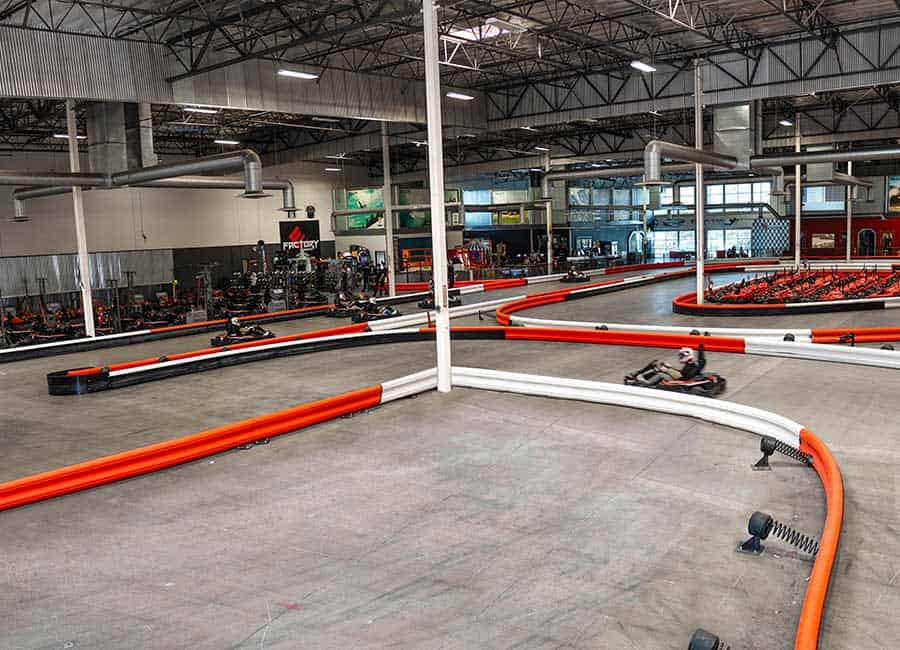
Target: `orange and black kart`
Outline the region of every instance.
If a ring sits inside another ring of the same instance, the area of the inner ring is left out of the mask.
[[[676,379],[665,376],[660,377],[661,373],[657,370],[659,362],[655,360],[637,372],[625,376],[624,383],[627,385],[664,390],[708,397],[714,397],[720,395],[726,390],[727,382],[725,378],[717,374],[711,373],[701,373],[689,379]]]

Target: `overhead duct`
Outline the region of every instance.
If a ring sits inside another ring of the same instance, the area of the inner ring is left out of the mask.
[[[767,155],[753,157],[750,162],[751,168],[778,166],[805,165],[823,163],[867,162],[873,160],[887,160],[900,159],[900,146],[863,150],[813,152]]]
[[[268,196],[263,190],[262,165],[259,156],[252,150],[244,149],[181,162],[164,164],[107,175],[96,174],[40,172],[0,171],[0,185],[29,185],[28,189],[18,191],[14,195],[17,200],[62,193],[73,187],[91,188],[100,187],[109,189],[155,182],[193,174],[222,173],[243,169],[243,183],[239,183],[234,189],[244,189],[241,198],[260,198]],[[293,187],[291,187],[288,203],[293,205]],[[228,179],[203,179],[209,181]],[[285,190],[280,185],[277,189]]]
[[[194,189],[240,190],[246,187],[244,182],[238,179],[221,178],[198,176],[184,176],[129,185],[133,187],[148,188]],[[297,211],[294,185],[291,180],[277,178],[262,181],[262,190],[279,190],[282,194],[282,206],[279,210],[285,212],[292,213]],[[63,194],[70,192],[70,187],[54,186],[56,187],[29,187],[17,189],[13,194],[17,213],[25,208],[20,205],[24,200]]]
[[[752,125],[750,104],[716,106],[713,110],[713,150],[719,153],[732,156],[736,159],[740,167],[747,168],[751,156],[754,152],[754,135],[755,131]]]
[[[689,147],[658,140],[654,140],[647,144],[644,151],[644,179],[642,184],[646,186],[669,184],[662,180],[662,158],[666,157],[683,162],[690,162],[723,169],[735,169],[740,167],[737,158],[727,155],[704,151]]]

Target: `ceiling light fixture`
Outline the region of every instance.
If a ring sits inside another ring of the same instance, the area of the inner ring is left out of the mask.
[[[324,171],[327,172],[332,172],[332,173],[336,172],[340,172],[343,171],[339,168],[333,167],[326,167]]]
[[[787,127],[789,127],[793,126],[793,122],[790,120],[786,119],[782,119],[780,120],[779,121],[779,125]]]
[[[474,96],[462,93],[452,91],[446,93],[446,97],[459,100],[466,101],[470,101],[474,99]]]
[[[521,126],[520,129],[532,132],[536,132],[538,130],[533,127],[529,126]]]
[[[633,60],[630,64],[631,67],[638,70],[642,72],[649,73],[656,72],[656,68],[648,64],[638,60]]]
[[[339,123],[340,119],[336,118],[324,117],[314,116],[310,119],[313,121],[328,123]]]
[[[232,145],[230,146],[238,145],[241,143],[240,142],[236,140],[224,139],[216,139],[215,138],[214,143],[222,145]]]
[[[347,158],[347,155],[344,153],[339,153],[341,154],[336,154],[326,155],[326,158],[330,159],[343,160]]]
[[[193,106],[188,106],[183,109],[185,112],[207,114],[215,114],[219,113],[219,109]]]
[[[547,152],[551,150],[547,147],[540,146],[536,146],[533,148],[537,151],[543,152]]]
[[[67,139],[70,137],[66,134],[59,133],[57,134],[53,134],[52,136],[53,138],[62,139]],[[76,139],[78,140],[82,140],[87,139],[87,136],[83,135],[76,135]]]
[[[306,80],[315,80],[319,78],[318,74],[301,71],[290,70],[282,68],[278,70],[277,74],[281,76]]]

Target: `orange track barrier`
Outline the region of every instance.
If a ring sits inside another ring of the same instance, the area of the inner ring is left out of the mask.
[[[817,650],[819,632],[829,584],[838,546],[843,516],[843,503],[844,497],[842,477],[839,466],[825,444],[811,432],[804,428],[800,433],[801,451],[811,455],[814,467],[823,485],[826,497],[826,517],[816,559],[808,581],[806,593],[802,607],[795,642],[795,650]]]
[[[367,323],[359,323],[350,325],[311,331],[267,339],[263,339],[219,347],[213,347],[168,355],[164,358],[169,361],[194,357],[229,350],[243,349],[283,342],[363,332],[367,330]],[[110,371],[115,371],[155,364],[161,361],[160,356],[110,365],[105,368]],[[67,372],[67,376],[82,376],[101,373],[104,369],[100,367],[91,367],[71,370]]]
[[[187,436],[0,484],[0,511],[132,477],[191,461],[234,448],[239,445],[297,430],[353,412],[373,407],[380,403],[382,390],[380,385],[366,388]]]
[[[866,342],[874,342],[895,341],[900,340],[900,327],[886,327],[882,328],[856,328],[812,329],[812,341],[815,343],[839,343],[842,336],[853,333],[855,341],[859,343]]]
[[[269,312],[239,317],[240,322],[250,321],[280,316],[295,315],[317,311],[323,311],[334,306],[327,304],[288,310],[273,312]],[[223,325],[227,323],[227,319],[218,319],[187,324],[182,324],[156,328],[151,328],[148,332],[155,334],[197,328],[214,325]]]

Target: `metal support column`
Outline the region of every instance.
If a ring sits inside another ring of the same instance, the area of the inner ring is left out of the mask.
[[[553,274],[553,256],[552,233],[553,228],[552,219],[553,208],[552,207],[552,200],[549,195],[546,197],[546,233],[547,241],[546,245],[547,267],[547,275]],[[545,174],[550,172],[551,168],[551,154],[549,150],[543,153]]]
[[[695,167],[695,200],[696,228],[695,239],[696,261],[696,304],[703,304],[705,296],[705,279],[704,275],[705,267],[705,205],[704,172],[703,165],[698,163]],[[703,89],[702,72],[699,59],[694,60],[694,78],[695,149],[702,151],[704,147],[704,128],[702,95]]]
[[[801,164],[795,164],[795,194],[794,201],[795,229],[794,233],[795,247],[794,264],[799,271],[801,265],[802,203],[802,189],[801,168]],[[799,113],[797,113],[794,120],[795,132],[795,152],[801,152],[801,118]]]
[[[429,177],[432,239],[432,260],[436,317],[437,386],[438,392],[449,392],[451,388],[451,352],[448,301],[447,255],[444,198],[444,181],[440,79],[439,75],[438,30],[436,8],[432,0],[423,0],[423,29],[424,33]]]
[[[80,187],[74,186],[72,190],[78,265],[86,336],[95,337],[95,330],[90,268],[86,237],[82,191]],[[70,171],[74,173],[80,173],[80,164],[77,134],[77,124],[74,106],[74,100],[66,100],[66,110]]]
[[[384,182],[382,193],[383,194],[384,222],[386,246],[385,253],[385,263],[387,270],[389,296],[396,296],[396,280],[394,260],[393,208],[392,184],[391,175],[389,133],[388,122],[384,121],[381,123],[382,143],[383,173]]]
[[[853,209],[852,205],[853,195],[853,186],[848,185],[846,189],[846,208],[847,212],[846,233],[846,261],[851,261],[851,247],[852,225],[852,215]],[[852,176],[853,170],[853,161],[848,161],[847,172],[848,176]]]

